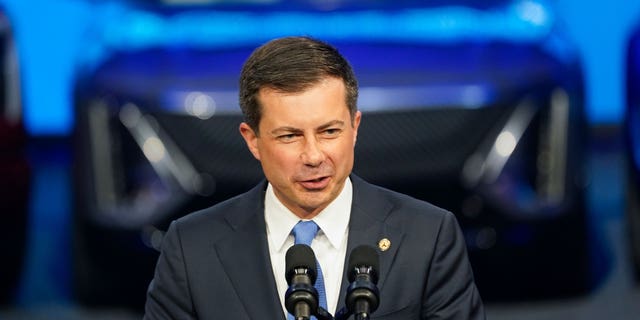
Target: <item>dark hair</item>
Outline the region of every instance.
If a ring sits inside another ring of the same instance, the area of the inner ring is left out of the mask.
[[[258,130],[262,109],[257,97],[260,89],[265,87],[288,93],[295,93],[302,92],[316,84],[327,77],[335,77],[343,80],[346,88],[346,103],[353,121],[357,109],[358,83],[350,64],[333,46],[318,40],[307,37],[286,37],[271,41],[254,50],[243,66],[240,78],[239,100],[241,109],[246,123],[258,134]]]

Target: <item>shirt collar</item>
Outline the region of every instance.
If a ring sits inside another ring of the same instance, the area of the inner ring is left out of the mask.
[[[349,177],[347,178],[341,192],[328,206],[312,219],[320,228],[334,248],[338,248],[344,239],[348,226],[350,215],[352,200],[352,184]],[[274,248],[281,251],[291,231],[300,218],[298,217],[282,204],[275,194],[272,186],[269,182],[265,195],[265,218],[268,236]]]

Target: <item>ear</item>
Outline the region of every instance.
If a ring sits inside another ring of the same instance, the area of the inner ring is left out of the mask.
[[[245,141],[249,150],[257,160],[260,160],[260,155],[258,145],[258,136],[250,126],[246,122],[242,122],[239,127],[240,134],[241,134]]]
[[[357,136],[358,130],[361,120],[361,113],[360,111],[356,111],[353,121],[354,136],[353,145],[355,146],[357,140]]]

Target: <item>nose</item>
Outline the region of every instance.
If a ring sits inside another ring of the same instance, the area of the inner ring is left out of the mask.
[[[303,152],[302,151],[301,157],[303,162],[306,166],[315,167],[319,166],[325,159],[325,155],[321,148],[318,141],[313,138],[309,138],[311,139],[306,139]]]

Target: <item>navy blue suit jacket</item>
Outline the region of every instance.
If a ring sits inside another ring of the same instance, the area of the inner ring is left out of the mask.
[[[172,223],[164,238],[154,277],[148,289],[144,319],[285,319],[278,295],[270,261],[264,215],[264,195],[266,181],[246,193],[206,209],[186,216]],[[380,306],[371,319],[485,319],[483,305],[475,285],[463,237],[453,214],[422,201],[372,185],[352,174],[353,194],[347,253],[362,243],[378,248],[379,239],[390,239],[390,248],[385,251],[379,250],[380,262],[379,280]],[[344,298],[349,281],[344,271],[338,310],[344,306]]]

